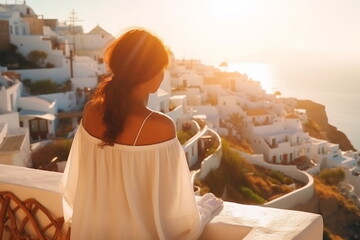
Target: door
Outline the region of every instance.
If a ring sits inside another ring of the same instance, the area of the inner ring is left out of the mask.
[[[48,133],[48,121],[44,119],[38,118],[34,118],[36,119],[29,120],[30,135],[33,141],[34,140],[40,140],[47,139]]]

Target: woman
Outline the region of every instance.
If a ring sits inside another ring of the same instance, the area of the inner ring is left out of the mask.
[[[185,155],[177,139],[174,124],[170,118],[160,112],[154,112],[147,108],[149,94],[157,91],[162,81],[168,61],[167,51],[160,40],[145,30],[135,29],[127,32],[114,42],[107,50],[104,60],[107,64],[111,75],[102,81],[97,88],[92,98],[85,107],[83,118],[75,136],[61,184],[63,194],[65,219],[71,223],[71,239],[194,239],[198,238],[213,212],[222,204],[221,200],[210,194],[203,197],[196,203],[194,196]]]

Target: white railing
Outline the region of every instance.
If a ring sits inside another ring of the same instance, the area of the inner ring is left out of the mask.
[[[296,206],[307,202],[313,198],[314,194],[314,181],[311,175],[303,171],[298,170],[295,166],[291,165],[291,166],[272,164],[267,163],[263,159],[259,159],[259,155],[254,155],[254,157],[251,155],[240,151],[235,149],[232,149],[237,152],[250,162],[253,164],[261,166],[270,169],[279,171],[283,173],[288,176],[290,176],[296,180],[297,180],[306,184],[302,187],[282,196],[264,204],[266,206],[279,208],[286,209],[290,209]]]
[[[217,138],[218,146],[214,153],[205,158],[201,163],[201,167],[194,175],[192,180],[194,184],[194,179],[203,179],[208,175],[210,171],[217,169],[220,165],[221,164],[222,152],[222,144],[220,136],[214,131],[213,130],[209,128],[208,130]]]
[[[189,158],[187,159],[188,161],[189,167],[191,167],[197,162],[198,158],[198,148],[197,144],[199,139],[207,132],[208,127],[206,124],[205,127],[202,129],[201,129],[196,121],[192,120],[191,122],[195,125],[198,130],[196,134],[193,136],[187,141],[182,145],[183,149],[185,152],[185,153],[189,153]],[[190,153],[194,152],[193,153],[193,154]]]

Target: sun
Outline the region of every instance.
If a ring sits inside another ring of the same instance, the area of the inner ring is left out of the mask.
[[[273,78],[273,74],[269,65],[260,63],[235,63],[233,64],[229,64],[227,70],[230,71],[236,71],[242,74],[246,74],[252,80],[260,82],[261,85],[264,90],[269,94],[273,92],[273,82],[274,84]]]

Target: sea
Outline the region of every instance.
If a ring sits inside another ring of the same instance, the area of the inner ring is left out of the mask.
[[[237,71],[246,75],[250,78],[261,83],[263,89],[269,94],[279,91],[282,97],[294,97],[298,99],[307,99],[321,104],[325,106],[326,111],[329,123],[334,126],[340,131],[346,134],[355,149],[360,150],[360,64],[328,63],[314,62],[310,63],[234,63],[228,65],[228,71]]]

